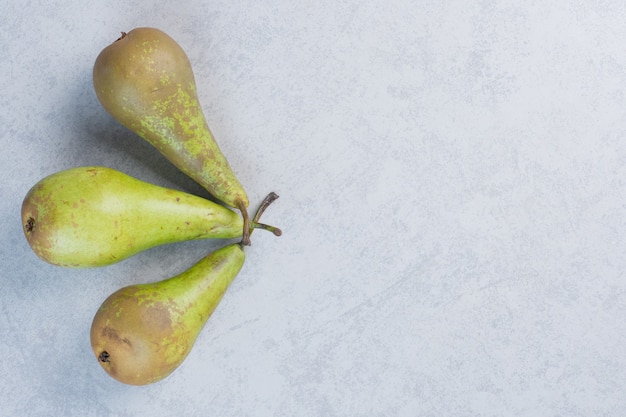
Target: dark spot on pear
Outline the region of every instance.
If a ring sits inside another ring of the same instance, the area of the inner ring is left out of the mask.
[[[110,339],[116,340],[117,341],[121,340],[119,336],[115,330],[107,326],[103,328],[101,334],[103,335],[101,336],[107,337]]]
[[[26,232],[31,233],[34,231],[35,227],[35,220],[33,217],[29,217],[25,225]]]
[[[106,351],[102,351],[98,357],[99,361],[107,363],[110,362],[110,354]]]

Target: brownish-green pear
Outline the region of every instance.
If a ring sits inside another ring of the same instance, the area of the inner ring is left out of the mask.
[[[245,259],[242,245],[235,243],[216,250],[182,273],[163,281],[128,286],[113,293],[102,304],[94,317],[90,334],[92,349],[100,364],[109,375],[121,382],[133,385],[143,385],[159,381],[173,372],[186,358],[204,325],[219,303],[227,289],[242,267]]]
[[[42,259],[52,264],[68,267],[93,267],[109,265],[158,245],[189,240],[213,238],[236,238],[241,236],[243,224],[241,216],[224,206],[195,195],[145,182],[119,171],[106,167],[88,166],[74,168],[58,172],[42,179],[29,190],[23,201],[21,213],[25,236],[33,251]]]
[[[128,286],[116,291],[107,298],[96,312],[90,332],[90,340],[93,351],[102,368],[111,376],[121,382],[133,385],[143,385],[156,382],[168,376],[181,365],[191,350],[200,332],[244,264],[245,254],[241,242],[223,247],[206,256],[186,271],[166,280]],[[256,224],[262,212],[277,196],[272,192],[264,201],[252,221]],[[280,235],[280,229],[273,228],[276,235]]]
[[[248,196],[218,145],[209,127],[199,102],[192,65],[182,47],[163,31],[153,28],[137,28],[130,31],[103,49],[96,59],[93,71],[93,81],[96,94],[103,107],[119,122],[154,146],[177,167],[200,184],[212,195],[226,204],[240,210],[244,221],[242,242],[248,245]]]

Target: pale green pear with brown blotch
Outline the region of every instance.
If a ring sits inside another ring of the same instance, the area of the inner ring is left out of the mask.
[[[219,303],[227,289],[242,268],[245,258],[242,244],[236,243],[226,246],[210,254],[182,273],[163,281],[127,286],[111,294],[98,309],[92,323],[90,338],[93,351],[101,366],[114,379],[130,385],[143,385],[156,382],[170,375],[187,357],[204,325]]]
[[[218,145],[209,128],[198,99],[194,75],[189,59],[181,46],[163,31],[153,28],[137,28],[123,34],[119,39],[103,49],[96,59],[93,70],[93,81],[96,94],[103,107],[118,121],[154,146],[178,168],[196,181],[215,197],[226,204],[240,210],[244,221],[243,234],[243,243],[248,245],[248,196]]]
[[[21,213],[25,236],[33,251],[42,259],[52,264],[68,267],[93,267],[109,265],[158,245],[189,240],[215,238],[239,238],[242,234],[243,223],[240,215],[224,206],[195,195],[145,182],[119,171],[107,167],[88,166],[69,169],[47,176],[32,187],[24,198]]]

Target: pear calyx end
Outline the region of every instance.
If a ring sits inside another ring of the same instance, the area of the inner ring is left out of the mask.
[[[110,362],[110,354],[106,351],[102,351],[99,355],[98,357],[99,361],[103,362],[104,363]]]
[[[27,233],[31,233],[34,231],[36,222],[35,223],[35,219],[33,217],[29,217],[25,225],[25,229]]]

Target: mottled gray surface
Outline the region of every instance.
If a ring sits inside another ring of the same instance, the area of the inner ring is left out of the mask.
[[[190,1],[38,1],[5,3],[0,20],[0,168],[2,172],[0,208],[2,283],[0,321],[0,416],[562,416],[625,416],[626,408],[626,11],[619,1],[531,1],[514,3],[486,1]],[[166,380],[147,387],[129,387],[112,380],[100,369],[90,349],[88,334],[94,312],[108,294],[129,283],[162,279],[180,272],[223,242],[187,242],[153,249],[109,268],[67,271],[36,259],[23,237],[18,210],[29,187],[48,174],[78,165],[103,164],[151,182],[203,195],[201,190],[148,145],[118,125],[101,109],[91,86],[91,69],[97,53],[120,34],[137,26],[155,26],[165,30],[182,44],[194,65],[201,101],[213,130],[255,205],[272,189],[282,196],[263,218],[285,229],[281,239],[257,231],[246,265],[202,333],[185,364]]]

